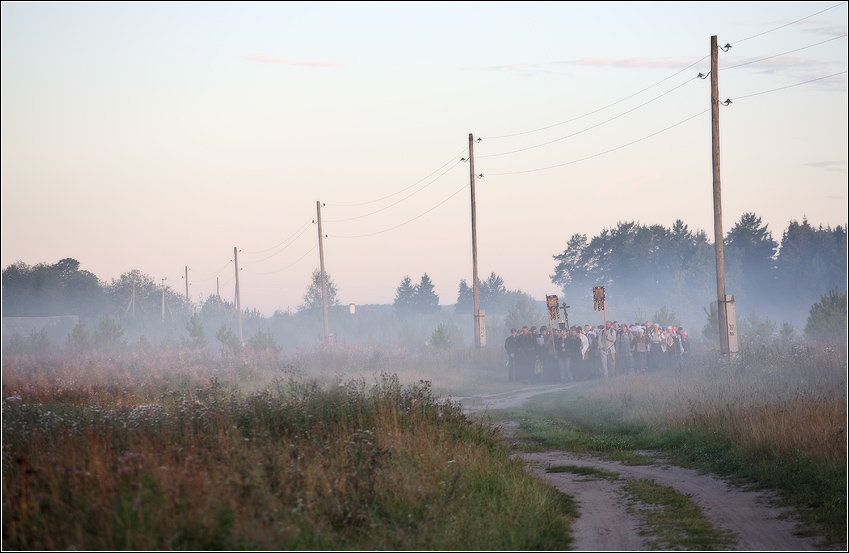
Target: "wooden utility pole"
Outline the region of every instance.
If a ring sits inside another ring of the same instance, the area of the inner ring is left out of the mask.
[[[189,292],[188,273],[188,268],[189,267],[185,266],[185,272],[186,292],[186,299],[189,300]]]
[[[323,248],[323,236],[320,211],[320,201],[317,201],[317,218],[319,247],[322,296],[325,340],[328,344],[332,344],[332,338],[329,332],[328,313],[326,281]]]
[[[712,124],[712,156],[713,178],[714,220],[716,263],[717,295],[718,322],[721,353],[726,354],[730,353],[725,285],[722,217],[720,173],[719,111],[718,74],[718,53],[717,36],[711,36],[711,102]]]
[[[237,247],[234,247],[235,278],[236,304],[238,315],[238,326],[240,343],[244,343],[242,331],[242,314],[240,300],[239,270],[238,261],[238,251]]]
[[[469,155],[470,177],[471,199],[471,226],[472,248],[473,274],[473,308],[475,345],[478,349],[485,346],[485,337],[484,332],[485,326],[482,330],[481,315],[479,308],[479,286],[477,256],[476,233],[476,211],[475,188],[474,156],[473,147],[473,133],[469,133]]]

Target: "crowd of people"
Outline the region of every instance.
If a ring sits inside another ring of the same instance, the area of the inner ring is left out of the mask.
[[[658,371],[668,369],[679,369],[686,364],[689,354],[689,343],[687,333],[682,328],[672,325],[665,327],[648,321],[632,325],[620,324],[616,321],[608,321],[597,327],[575,325],[567,329],[540,327],[522,327],[521,331],[513,328],[504,345],[507,355],[508,380],[529,383],[563,383],[602,377],[607,378],[635,371]]]

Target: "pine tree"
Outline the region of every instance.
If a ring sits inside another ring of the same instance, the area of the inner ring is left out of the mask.
[[[414,310],[419,314],[426,315],[436,313],[440,311],[438,295],[434,291],[434,286],[426,272],[422,277],[420,282],[416,287],[416,291],[414,297]]]
[[[407,274],[397,288],[395,298],[393,304],[393,308],[396,314],[401,317],[408,316],[413,313],[416,293],[416,288],[412,283],[411,279]]]

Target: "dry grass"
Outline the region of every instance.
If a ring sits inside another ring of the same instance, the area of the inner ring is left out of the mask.
[[[615,379],[596,391],[604,401],[620,405],[623,422],[642,422],[665,428],[696,428],[707,434],[723,434],[744,447],[770,454],[785,456],[801,452],[815,457],[845,461],[847,408],[845,348],[824,348],[811,344],[806,346],[761,348],[757,351],[747,351],[734,357],[707,357],[692,360],[689,366],[680,372],[654,373],[639,373]]]
[[[372,380],[360,375],[402,360],[396,355],[319,351],[317,359],[215,358],[184,352],[89,356],[6,357],[3,366],[3,549],[393,549],[495,549],[564,548],[568,543],[568,508],[558,494],[524,472],[486,421],[468,421],[458,405],[438,399],[425,381],[403,386],[398,376],[383,371]],[[328,383],[304,378],[310,364],[326,362],[334,355],[335,371],[355,375]]]

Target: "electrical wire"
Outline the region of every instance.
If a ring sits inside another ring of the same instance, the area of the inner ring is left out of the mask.
[[[555,143],[565,139],[573,137],[606,124],[635,111],[694,81],[691,79],[666,92],[647,101],[633,108],[606,120],[568,135],[546,142],[523,148],[511,151],[492,154],[476,156],[480,158],[485,158],[503,156],[530,150]]]
[[[431,212],[438,207],[439,207],[470,186],[467,184],[431,208],[415,217],[412,218],[402,223],[386,229],[372,233],[359,235],[331,235],[335,238],[358,238],[374,236],[380,234],[394,230],[412,222]]]
[[[597,157],[619,150],[643,141],[679,126],[711,110],[709,108],[665,128],[643,137],[625,144],[588,156],[567,162],[544,167],[526,170],[500,173],[487,173],[486,176],[499,176],[521,174],[542,171],[565,166],[588,160]]]
[[[838,7],[841,5],[846,4],[846,2],[842,2],[832,6],[815,13],[791,22],[761,33],[736,41],[732,41],[732,44],[738,44],[754,38],[759,37],[764,35],[781,29],[800,22]]]
[[[442,177],[463,161],[464,160],[457,160],[452,166],[437,177],[419,189],[399,200],[382,208],[369,213],[354,217],[343,219],[329,220],[326,222],[331,223],[346,222],[370,216],[385,210],[398,204],[406,200],[422,191]]]
[[[332,207],[357,207],[374,203],[387,199],[414,187],[423,181],[429,178],[433,175],[441,170],[453,161],[466,150],[464,149],[442,165],[440,167],[418,181],[398,191],[383,197],[355,204],[326,204]]]
[[[847,74],[846,70],[841,72],[826,76],[817,78],[802,82],[777,88],[755,93],[750,94],[733,98],[732,100],[735,101],[761,95],[779,91],[826,79]]]
[[[250,261],[243,261],[243,264],[247,265],[252,264],[259,263],[267,260],[278,255],[284,251],[293,244],[295,240],[304,234],[309,227],[313,223],[312,219],[300,227],[296,235],[291,235],[288,240],[293,240],[287,246],[272,254],[262,259]]]
[[[821,45],[829,42],[848,37],[844,34],[821,42],[802,47],[779,54],[745,62],[732,66],[725,67],[720,70],[736,69],[737,68],[749,65],[793,53],[803,50]]]
[[[276,245],[269,248],[263,250],[253,251],[245,251],[245,253],[250,254],[255,254],[264,253],[272,250],[288,242],[293,239],[293,237],[297,238],[303,233],[303,229],[311,224],[315,218],[315,212],[313,212],[307,220],[307,222],[296,230],[294,233],[284,240]]]
[[[607,105],[571,119],[536,129],[509,134],[491,137],[486,137],[481,140],[494,140],[513,137],[538,132],[576,121],[594,114],[601,112],[639,95],[688,70],[711,56],[708,55],[667,77],[639,91]]]
[[[264,272],[245,270],[245,272],[253,274],[258,274],[262,275],[275,274],[283,271],[293,266],[299,262],[312,252],[318,247],[318,241],[306,252],[300,257],[296,260],[288,265],[279,269],[272,271]]]

